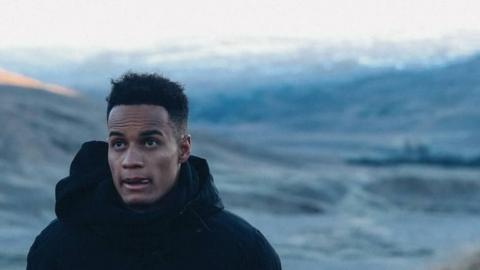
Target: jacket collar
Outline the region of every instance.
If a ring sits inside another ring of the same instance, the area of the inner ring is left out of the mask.
[[[55,208],[57,216],[63,222],[89,227],[99,235],[121,246],[128,248],[139,247],[143,248],[153,247],[161,244],[173,223],[195,221],[209,229],[204,219],[213,213],[222,209],[223,205],[216,189],[206,160],[192,155],[181,167],[179,178],[174,188],[161,199],[159,207],[145,212],[138,213],[124,207],[118,194],[113,185],[108,164],[108,145],[104,142],[86,142],[82,147],[72,162],[69,176],[59,181],[56,187],[56,204]]]

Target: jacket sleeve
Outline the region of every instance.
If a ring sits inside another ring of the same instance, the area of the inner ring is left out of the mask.
[[[255,236],[254,247],[252,247],[251,252],[248,269],[257,270],[281,270],[281,264],[279,256],[261,232],[256,229],[254,232]]]

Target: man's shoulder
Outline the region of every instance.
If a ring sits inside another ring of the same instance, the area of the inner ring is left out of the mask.
[[[222,233],[226,233],[231,236],[240,238],[246,240],[252,240],[249,238],[255,238],[258,230],[243,218],[227,210],[223,209],[210,217],[208,222],[213,226],[215,231]]]
[[[55,219],[43,230],[41,232],[35,239],[28,253],[27,264],[27,269],[47,269],[51,268],[54,263],[55,259],[60,256],[62,245],[68,232],[64,225],[59,220]]]
[[[62,235],[66,233],[65,232],[67,229],[64,224],[57,219],[54,219],[42,230],[38,236],[37,235],[36,241],[47,242],[54,241],[55,239],[62,238]]]
[[[223,210],[210,217],[208,224],[212,227],[212,231],[216,233],[217,237],[221,237],[224,241],[229,242],[233,241],[240,247],[252,266],[258,266],[258,269],[281,269],[279,257],[278,255],[262,233],[243,218],[227,210]]]
[[[35,239],[30,249],[30,253],[35,253],[40,252],[49,251],[49,253],[54,253],[63,246],[63,245],[69,236],[76,235],[70,231],[74,228],[66,225],[62,222],[57,219],[54,219],[45,227]]]

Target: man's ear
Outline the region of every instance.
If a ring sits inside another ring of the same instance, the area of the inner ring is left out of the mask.
[[[191,149],[191,136],[188,134],[185,135],[184,134],[180,140],[179,147],[179,163],[182,163],[187,161],[190,155]]]

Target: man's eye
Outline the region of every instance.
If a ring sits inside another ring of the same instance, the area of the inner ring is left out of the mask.
[[[115,141],[113,142],[112,142],[111,146],[115,149],[120,149],[124,147],[125,145],[125,143],[121,141]]]
[[[144,141],[144,145],[147,147],[154,147],[158,145],[159,144],[157,140],[153,139],[147,139]]]

